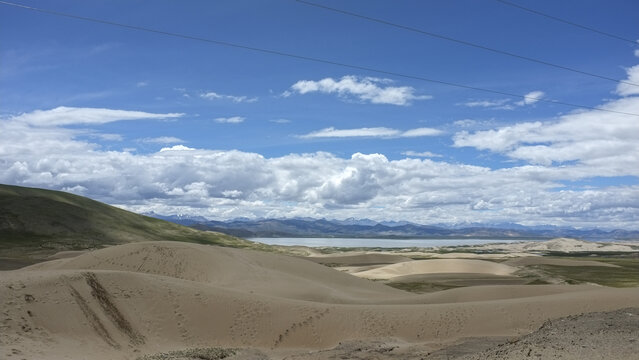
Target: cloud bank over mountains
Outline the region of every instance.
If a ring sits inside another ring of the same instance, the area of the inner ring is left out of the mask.
[[[138,144],[165,145],[159,151],[139,153],[134,149],[113,150],[104,148],[97,140],[124,141],[122,134],[99,131],[104,124],[123,121],[181,121],[187,114],[174,112],[161,113],[101,108],[61,107],[0,117],[0,183],[66,190],[140,212],[193,214],[216,219],[243,217],[292,217],[369,218],[375,220],[406,220],[419,223],[518,222],[527,225],[545,224],[591,227],[638,229],[639,207],[639,116],[639,88],[621,82],[615,90],[618,97],[604,102],[600,107],[616,113],[593,110],[575,111],[551,118],[507,123],[477,121],[472,119],[454,120],[443,130],[426,127],[399,129],[389,127],[325,128],[300,135],[291,134],[298,142],[333,139],[367,138],[371,141],[415,142],[425,137],[447,140],[450,150],[471,149],[478,154],[474,159],[406,149],[402,153],[406,158],[390,159],[383,154],[357,152],[348,157],[327,152],[295,153],[277,157],[266,157],[256,152],[188,147],[188,140],[169,133],[132,139]],[[412,101],[427,99],[426,95],[415,95],[414,88],[391,86],[390,80],[347,76],[338,80],[300,81],[292,86],[289,94],[319,92],[371,103],[407,106]],[[487,107],[532,105],[546,94],[534,90],[522,101],[488,100],[467,106]],[[503,157],[502,166],[482,166],[476,159],[483,155]],[[242,102],[248,100],[210,92],[204,98]],[[214,118],[217,123],[236,124],[245,122],[244,116]],[[627,69],[628,81],[637,82],[639,65]]]
[[[128,151],[106,151],[94,142],[79,137],[83,131],[67,126],[79,124],[103,124],[116,121],[155,120],[183,117],[179,112],[161,114],[122,110],[60,107],[1,118],[0,126],[0,182],[65,190],[88,196],[140,212],[196,214],[221,219],[240,217],[284,217],[303,216],[340,218],[363,217],[381,220],[407,220],[422,223],[443,223],[512,221],[521,223],[636,228],[639,215],[639,186],[635,184],[600,187],[565,188],[566,184],[601,177],[639,177],[639,122],[635,116],[591,111],[575,112],[545,121],[525,122],[472,132],[460,131],[451,135],[453,148],[469,147],[502,155],[513,161],[510,166],[496,169],[458,162],[435,161],[417,156],[433,157],[437,154],[408,152],[405,159],[389,160],[385,155],[356,153],[346,158],[322,152],[267,158],[257,153],[232,150],[197,149],[178,144],[153,153],[139,154]],[[329,128],[307,134],[306,138],[365,136],[377,137],[444,136],[440,130],[421,128],[405,131],[388,128],[367,128],[344,130]],[[639,97],[626,93],[625,97],[607,102],[602,106],[616,111],[639,112]],[[142,142],[176,143],[180,138],[168,136],[141,139]]]

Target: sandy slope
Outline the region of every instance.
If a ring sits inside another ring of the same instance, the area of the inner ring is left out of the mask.
[[[308,261],[277,255],[182,243],[156,242],[123,245],[84,254],[74,258],[56,260],[19,270],[0,273],[0,303],[2,307],[0,318],[0,357],[36,359],[133,359],[142,354],[198,346],[256,347],[274,356],[280,351],[300,351],[333,347],[345,340],[395,338],[402,342],[437,344],[474,336],[510,336],[530,332],[550,318],[592,311],[611,310],[639,304],[639,289],[616,289],[592,286],[502,286],[465,288],[424,295],[408,294],[365,279],[360,279]]]
[[[236,290],[283,298],[332,303],[364,303],[374,299],[383,299],[405,297],[407,293],[374,282],[366,281],[333,270],[327,267],[298,258],[256,251],[174,242],[152,242],[148,243],[134,243],[98,250],[72,258],[37,264],[24,270],[54,270],[69,269],[113,270],[160,275],[198,282]]]
[[[510,253],[515,252],[523,253],[530,252],[562,252],[566,253],[583,252],[630,252],[639,250],[639,242],[635,241],[617,242],[593,242],[567,238],[559,238],[546,241],[531,241],[512,243],[501,243],[472,246],[466,248],[469,249],[498,250]]]
[[[322,264],[337,265],[344,265],[359,266],[368,265],[391,264],[413,260],[409,258],[401,255],[377,253],[359,252],[350,252],[345,254],[327,255],[316,255],[305,259]]]
[[[447,273],[482,273],[496,275],[510,275],[518,269],[510,266],[488,261],[468,259],[433,259],[431,260],[420,260],[405,262],[383,266],[374,269],[353,273],[355,276],[371,279],[390,279],[401,276],[420,274]]]
[[[639,359],[639,308],[627,308],[609,312],[598,312],[574,316],[548,321],[538,330],[515,341],[499,344],[479,353],[465,356],[459,359],[472,360],[509,360],[539,358],[543,359],[558,358],[569,360],[596,359]],[[597,334],[584,341],[584,336],[591,333]]]

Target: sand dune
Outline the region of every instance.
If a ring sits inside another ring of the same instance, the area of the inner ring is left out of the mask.
[[[149,242],[128,244],[102,249],[71,258],[33,265],[25,270],[48,270],[75,269],[128,271],[166,276],[229,288],[236,290],[283,298],[334,303],[365,303],[375,299],[386,299],[400,296],[405,297],[407,293],[377,283],[360,279],[302,259],[263,252],[176,242]]]
[[[305,260],[278,255],[192,244],[163,242],[122,245],[12,271],[2,272],[0,278],[0,301],[3,305],[1,317],[0,357],[40,359],[134,359],[143,354],[192,347],[251,347],[276,357],[279,351],[300,351],[329,348],[348,340],[394,339],[407,343],[443,344],[466,337],[481,336],[511,336],[530,332],[550,318],[592,311],[611,310],[638,305],[639,288],[617,289],[593,286],[505,286],[464,288],[423,295],[405,293],[365,279],[360,279]],[[489,270],[488,264],[467,259],[463,266]],[[490,271],[505,271],[510,268],[503,265]]]
[[[517,253],[538,252],[560,252],[564,253],[585,252],[634,252],[639,251],[639,242],[635,241],[630,243],[630,241],[621,243],[609,242],[593,242],[567,238],[559,238],[546,241],[531,241],[512,243],[498,243],[466,247],[467,249],[498,250],[508,253],[519,252]]]
[[[431,260],[419,260],[388,265],[369,270],[353,273],[355,276],[371,279],[390,279],[401,276],[421,274],[446,273],[481,273],[497,275],[510,275],[518,269],[510,266],[488,261],[468,259],[433,259]]]
[[[413,260],[409,258],[401,255],[377,253],[349,253],[342,255],[327,255],[307,257],[306,259],[310,261],[316,262],[321,264],[338,265],[363,266],[368,265],[391,264],[409,261]]]

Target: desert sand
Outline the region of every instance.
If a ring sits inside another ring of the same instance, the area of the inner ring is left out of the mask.
[[[232,359],[325,359],[340,353],[342,358],[437,358],[438,352],[450,345],[474,343],[470,339],[482,338],[483,349],[497,341],[529,334],[549,320],[571,315],[639,306],[639,288],[611,288],[594,285],[494,285],[466,287],[423,294],[414,294],[300,258],[262,252],[174,242],[145,242],[115,246],[48,261],[16,270],[0,272],[0,333],[0,357],[11,359],[133,359],[147,355],[189,348],[216,347],[241,349]],[[360,258],[324,259],[331,263],[379,266],[374,271],[390,276],[436,276],[443,267],[446,274],[483,273],[487,276],[510,276],[519,266],[473,259],[415,260],[385,257],[377,258],[362,254]]]
[[[483,250],[500,250],[506,252],[517,252],[521,253],[540,252],[547,252],[551,251],[568,253],[581,252],[615,252],[636,251],[636,247],[639,243],[636,241],[612,242],[590,242],[576,239],[564,238],[551,239],[553,240],[543,241],[520,242],[512,243],[499,243],[482,245],[465,247],[466,249]]]
[[[474,273],[498,275],[509,275],[516,271],[516,268],[506,265],[482,260],[460,259],[435,259],[433,260],[418,260],[388,265],[360,272],[352,273],[356,276],[371,279],[390,279],[401,276],[423,274],[446,273]]]

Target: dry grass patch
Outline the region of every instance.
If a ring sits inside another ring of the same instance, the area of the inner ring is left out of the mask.
[[[227,358],[236,354],[238,350],[234,349],[212,347],[208,348],[196,348],[173,351],[139,357],[135,360],[218,360]]]

